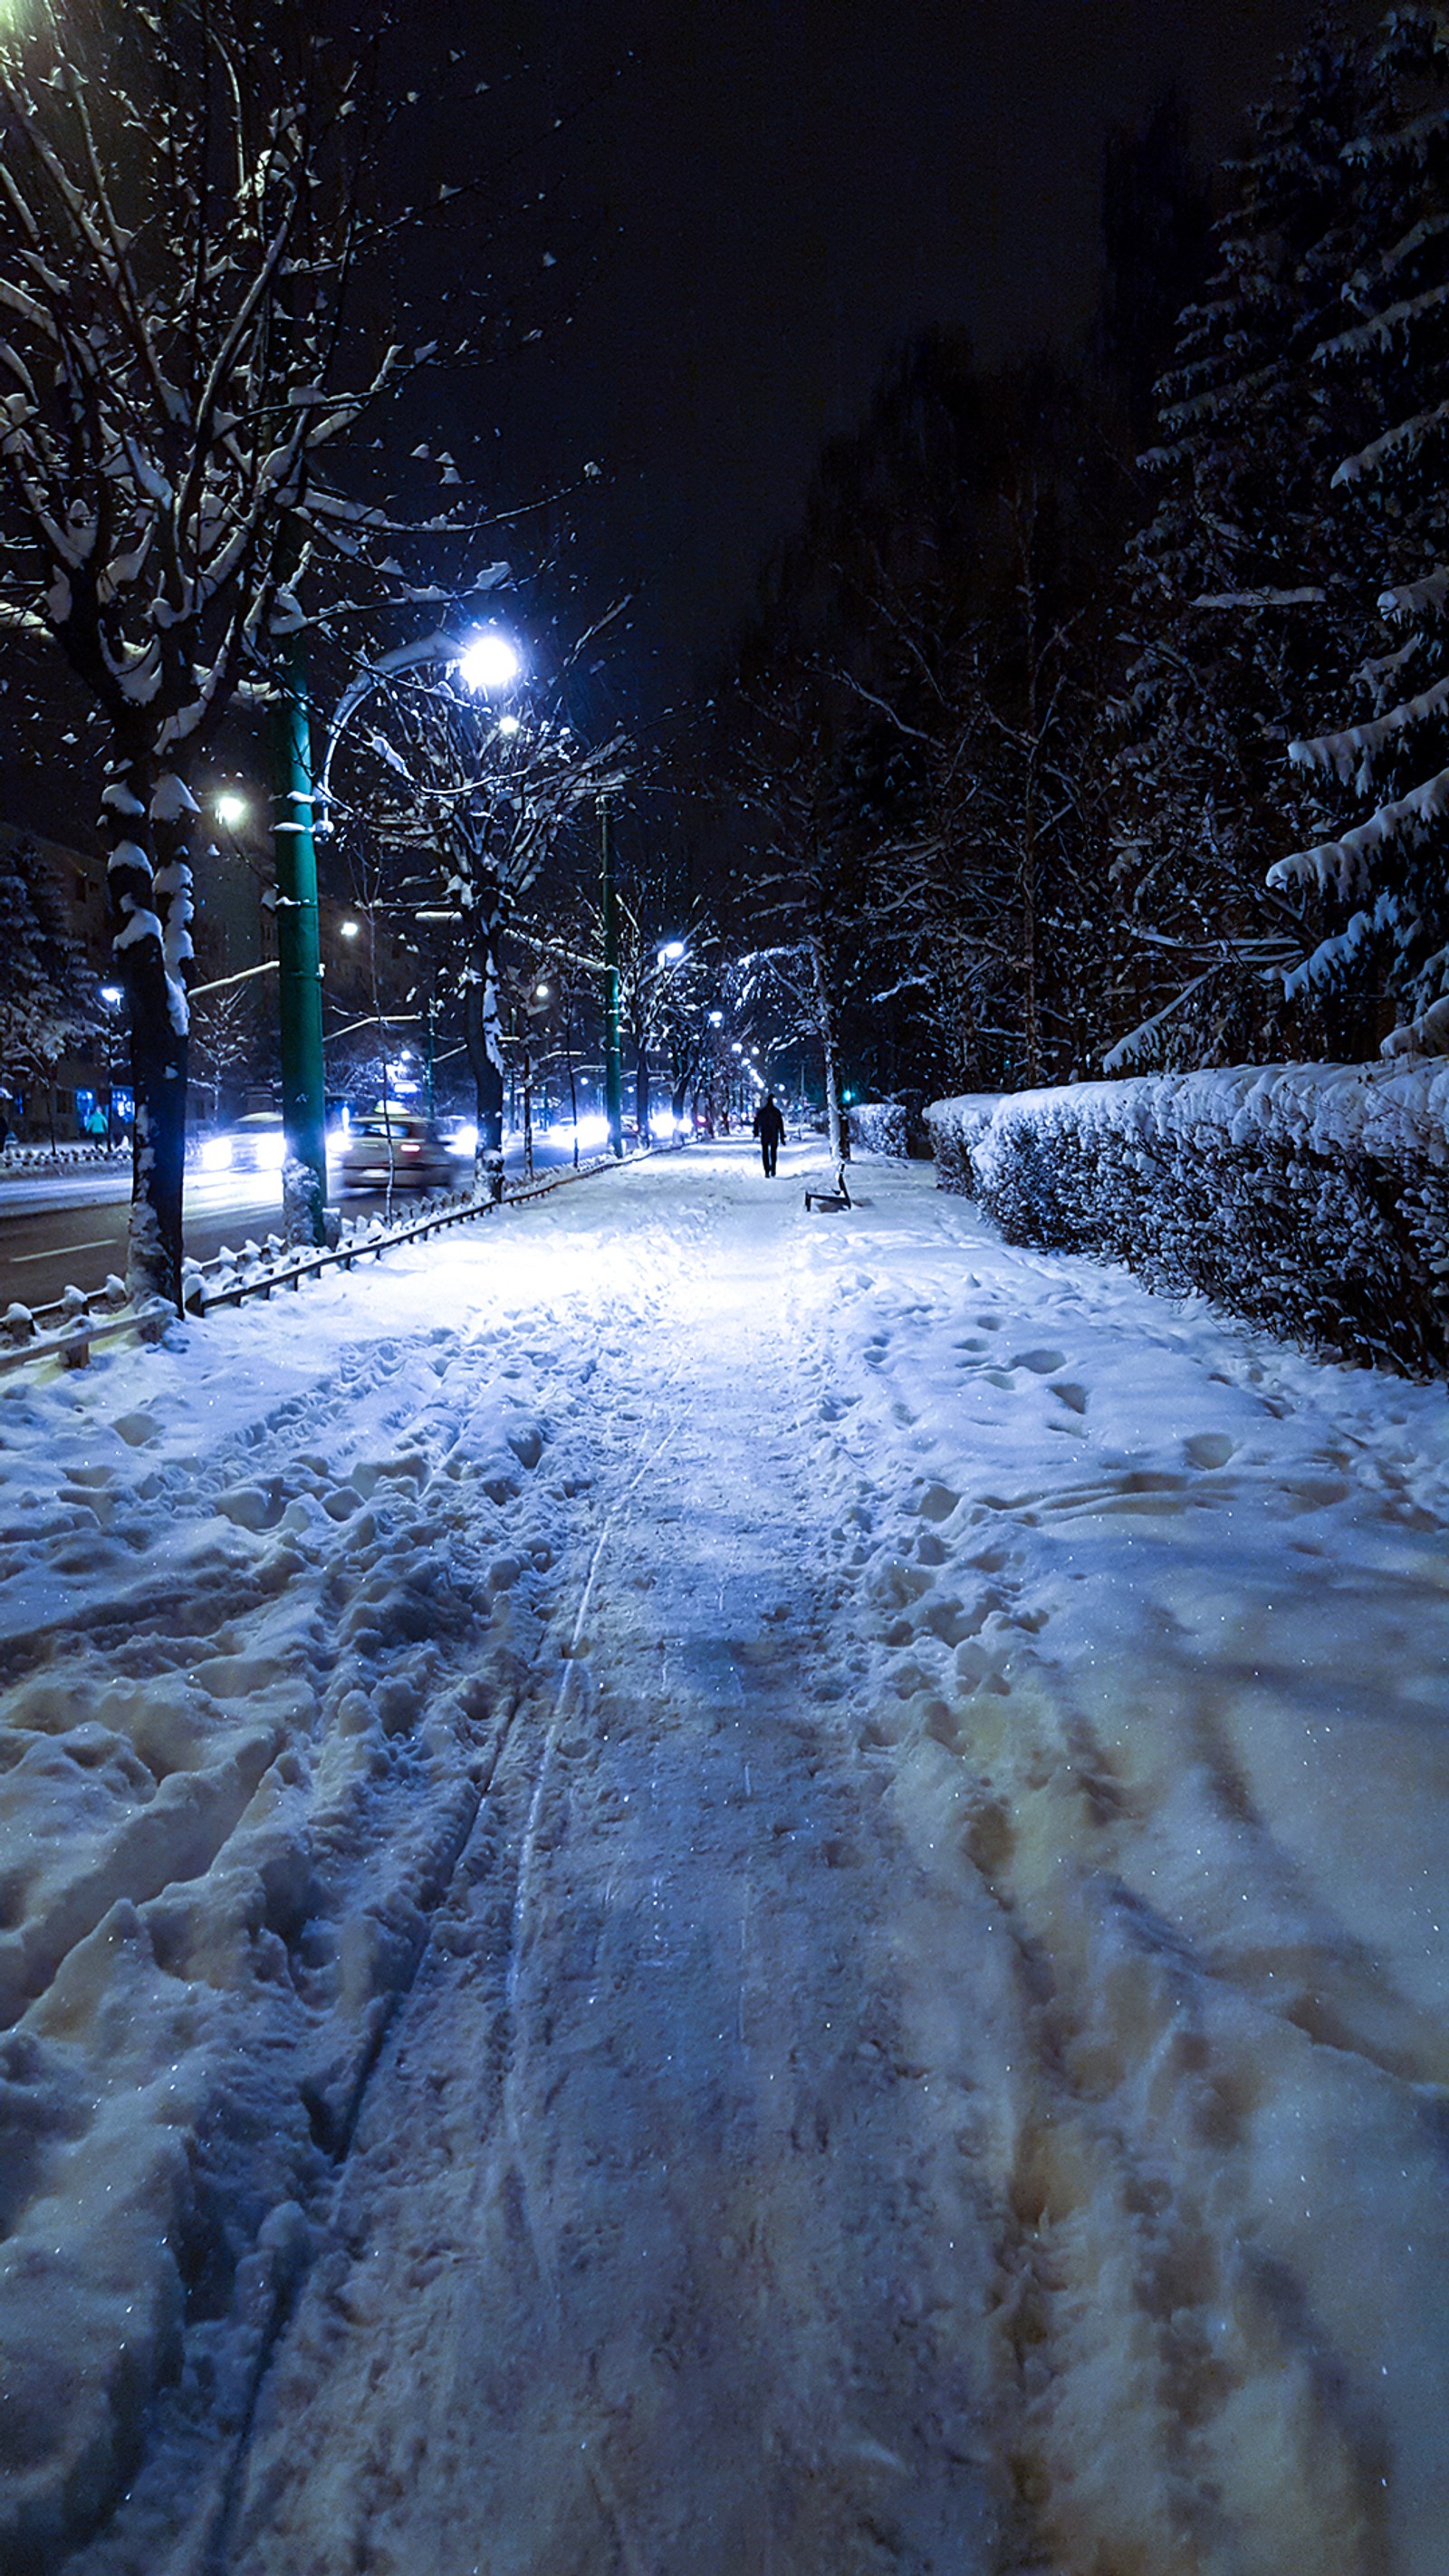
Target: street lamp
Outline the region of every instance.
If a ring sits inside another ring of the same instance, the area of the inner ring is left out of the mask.
[[[468,642],[457,663],[459,675],[465,687],[476,693],[493,694],[508,690],[522,674],[522,659],[517,646],[502,630],[492,629],[481,632]]]
[[[236,831],[247,821],[250,809],[246,799],[234,791],[224,791],[217,796],[214,803],[215,819],[224,830]]]

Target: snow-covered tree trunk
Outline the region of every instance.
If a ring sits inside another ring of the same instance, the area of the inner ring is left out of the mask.
[[[497,885],[486,885],[478,890],[472,923],[473,937],[463,985],[465,1041],[475,1088],[475,1112],[478,1135],[475,1156],[475,1193],[494,1202],[502,1199],[504,1178],[503,1113],[505,1068],[501,1007],[501,984],[504,905]]]
[[[190,955],[191,875],[187,855],[187,828],[196,807],[183,783],[169,770],[158,777],[145,749],[118,757],[103,794],[101,826],[109,848],[108,871],[116,970],[127,999],[134,1102],[134,1181],[126,1280],[133,1296],[181,1304],[182,1202],[187,1084],[188,1006],[182,974]]]
[[[835,1020],[820,940],[812,938],[808,942],[822,1054],[830,1154],[837,1162],[850,1158],[848,1126],[841,1115]]]

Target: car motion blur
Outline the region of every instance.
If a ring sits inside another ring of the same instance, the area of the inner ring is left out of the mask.
[[[449,1186],[454,1178],[453,1159],[433,1124],[423,1116],[389,1109],[354,1120],[338,1169],[339,1184],[344,1191],[369,1191],[397,1187],[429,1189]]]
[[[269,1110],[246,1113],[228,1129],[206,1137],[200,1143],[198,1158],[201,1170],[208,1172],[239,1172],[282,1171],[286,1150],[283,1117],[280,1111]]]

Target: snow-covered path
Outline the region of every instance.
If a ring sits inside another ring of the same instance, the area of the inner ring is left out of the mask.
[[[1313,1364],[1087,1265],[1012,1251],[920,1172],[863,1166],[865,1206],[831,1220],[729,1149],[634,1168],[277,1314],[252,1310],[0,1403],[0,1644],[11,1679],[3,1778],[7,2161],[0,2325],[6,2356],[5,2563],[88,2576],[403,2576],[1026,2570],[1438,2575],[1449,2560],[1449,1575],[1449,1427],[1442,1393]],[[89,2543],[80,2536],[119,2477],[130,2493]]]
[[[777,1240],[732,1241],[727,1207],[683,1273],[660,1280],[651,1332],[634,1328],[591,1380],[600,1428],[596,1506],[560,1594],[526,1729],[516,1730],[399,2044],[369,2100],[327,2261],[266,2395],[228,2563],[239,2568],[650,2569],[850,2568],[884,2563],[870,2531],[889,2530],[911,2566],[974,2565],[983,2512],[976,2356],[939,2328],[981,2276],[979,2245],[959,2272],[931,2185],[933,2130],[907,2082],[892,1953],[894,1838],[840,1716],[826,1513],[812,1486],[796,1338],[818,1319],[782,1315]],[[293,2440],[299,2406],[307,2407],[307,2454]]]

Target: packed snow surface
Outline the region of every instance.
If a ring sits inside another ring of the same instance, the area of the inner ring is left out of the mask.
[[[1090,1263],[1014,1250],[919,1168],[857,1164],[852,1211],[806,1217],[799,1147],[768,1184],[747,1148],[662,1157],[136,1349],[106,1348],[86,1372],[0,1383],[2,2243],[0,2565],[72,2576],[781,2576],[1442,2574],[1449,2548],[1449,1419],[1442,1391],[1322,1366]]]

